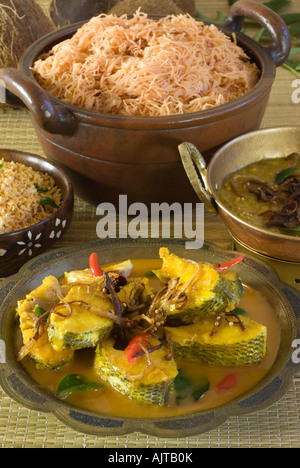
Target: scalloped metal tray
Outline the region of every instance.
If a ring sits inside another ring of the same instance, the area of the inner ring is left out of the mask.
[[[106,263],[137,258],[157,258],[160,245],[166,246],[179,255],[203,261],[220,263],[236,256],[236,252],[225,252],[206,242],[200,250],[185,250],[185,240],[170,239],[166,240],[109,240],[105,241],[97,239],[78,247],[51,251],[34,259],[24,266],[17,275],[10,277],[0,283],[0,340],[6,344],[5,359],[0,355],[0,375],[0,384],[7,395],[23,406],[37,411],[53,413],[59,420],[77,431],[100,436],[111,435],[121,435],[138,432],[159,437],[185,437],[202,433],[216,428],[223,423],[231,416],[237,416],[263,410],[281,399],[289,389],[294,375],[300,371],[300,365],[293,361],[293,343],[300,335],[299,321],[300,317],[300,295],[298,291],[281,281],[274,269],[246,254],[244,262],[235,267],[243,282],[259,290],[266,295],[273,308],[280,326],[281,336],[280,344],[276,359],[268,374],[250,391],[233,401],[217,408],[177,417],[149,419],[140,419],[109,417],[81,409],[58,399],[36,383],[17,360],[17,351],[14,344],[13,333],[16,302],[41,283],[45,276],[52,274],[60,277],[67,270],[86,268],[88,255],[93,251],[101,252],[101,262]]]

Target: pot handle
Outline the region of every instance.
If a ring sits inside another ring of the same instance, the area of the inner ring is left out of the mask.
[[[71,135],[75,132],[77,125],[75,117],[69,110],[58,104],[53,105],[48,98],[46,94],[32,78],[28,77],[22,72],[15,68],[2,68],[0,71],[0,80],[2,80],[6,89],[12,93],[23,102],[28,109],[33,115],[34,119],[41,128],[46,131],[53,134],[64,134]]]
[[[207,178],[207,172],[206,163],[203,157],[196,147],[192,143],[186,142],[182,142],[178,147],[179,152],[183,166],[190,182],[192,186],[198,197],[208,210],[214,215],[218,215],[218,209],[210,190]]]
[[[272,43],[267,49],[273,60],[276,66],[282,65],[287,59],[289,55],[291,47],[291,41],[290,34],[286,25],[277,13],[264,5],[252,0],[239,0],[231,6],[228,15],[223,25],[229,27],[234,31],[240,31],[243,25],[244,19],[246,17],[255,21],[265,28],[271,36]]]

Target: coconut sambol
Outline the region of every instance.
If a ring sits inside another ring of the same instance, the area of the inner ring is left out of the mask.
[[[280,341],[280,333],[270,305],[261,293],[243,284],[234,270],[234,266],[242,261],[242,257],[221,265],[195,262],[175,255],[165,248],[160,248],[160,260],[134,260],[100,267],[96,253],[91,255],[89,269],[67,272],[60,278],[48,276],[40,286],[17,303],[18,331],[22,343],[19,347],[19,359],[35,380],[54,394],[80,407],[104,414],[134,417],[161,417],[186,413],[218,406],[239,396],[254,386],[267,373],[275,359]]]

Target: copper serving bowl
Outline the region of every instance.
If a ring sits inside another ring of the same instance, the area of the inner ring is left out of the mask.
[[[210,211],[221,216],[233,238],[250,250],[269,257],[296,263],[300,262],[300,237],[291,236],[256,227],[246,222],[230,212],[226,206],[220,201],[218,194],[225,178],[230,174],[242,167],[265,158],[285,157],[294,152],[300,153],[300,126],[288,127],[284,127],[261,129],[238,137],[227,143],[215,153],[208,166],[198,150],[191,143],[182,143],[179,148],[183,164],[189,179],[197,195]]]
[[[55,181],[56,186],[61,189],[62,197],[62,204],[55,212],[46,219],[24,229],[9,233],[0,235],[0,279],[15,274],[22,266],[31,259],[44,252],[66,233],[70,225],[73,216],[74,202],[74,197],[73,188],[70,180],[66,173],[57,165],[39,156],[29,153],[13,150],[1,150],[1,157],[6,161],[13,161],[28,166],[37,171],[44,172],[52,176]]]
[[[129,203],[138,201],[145,203],[178,201],[182,202],[194,200],[195,196],[184,174],[177,148],[182,141],[190,141],[207,154],[225,142],[241,134],[258,128],[262,120],[276,73],[276,67],[282,64],[288,57],[291,45],[289,33],[286,26],[279,16],[267,7],[251,0],[240,0],[233,5],[224,24],[216,26],[231,37],[234,31],[237,42],[257,65],[261,72],[259,81],[252,90],[234,101],[206,111],[162,117],[143,117],[121,116],[85,110],[75,106],[66,104],[62,101],[51,96],[41,88],[32,75],[31,68],[34,62],[56,44],[71,37],[83,23],[79,23],[62,28],[42,38],[31,46],[20,61],[20,70],[12,69],[0,69],[0,77],[8,90],[23,101],[29,110],[34,127],[46,156],[62,163],[73,172],[73,176],[80,175],[76,188],[84,196],[88,194],[94,202],[105,201],[117,202],[120,194],[127,194]],[[242,26],[244,17],[250,18],[264,26],[271,36],[271,45],[265,48],[249,37],[238,32]]]

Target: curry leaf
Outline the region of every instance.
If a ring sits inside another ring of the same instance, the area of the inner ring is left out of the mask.
[[[60,382],[57,389],[56,394],[57,398],[63,398],[70,394],[74,392],[80,392],[99,389],[103,387],[103,384],[91,382],[87,381],[83,376],[76,374],[69,374],[64,377]]]
[[[237,308],[235,308],[231,311],[233,314],[240,315],[245,315],[246,313],[246,311],[244,309],[236,307]]]
[[[52,198],[48,197],[43,197],[40,201],[40,205],[44,207],[47,205],[49,205],[55,208],[58,208],[57,204],[55,202]]]
[[[150,270],[150,271],[147,272],[145,276],[149,278],[155,278],[156,276],[155,272]]]
[[[175,379],[174,384],[175,389],[176,393],[176,401],[178,405],[183,399],[188,398],[192,398],[195,402],[199,400],[210,388],[210,384],[207,378],[203,378],[200,382],[195,382],[188,377],[184,375],[183,371],[180,368]]]
[[[283,228],[281,229],[284,231],[291,231],[300,232],[300,226],[298,226],[294,228],[287,228],[289,227]]]
[[[209,389],[210,388],[210,384],[208,380],[207,380],[200,384],[192,390],[192,396],[195,402],[199,400]]]
[[[278,185],[284,182],[289,176],[293,174],[297,171],[300,170],[300,168],[294,167],[290,167],[292,168],[288,168],[278,173],[275,178],[275,183]]]
[[[37,191],[38,192],[45,193],[49,191],[49,189],[47,188],[41,187],[37,184],[35,183],[34,185]]]
[[[185,390],[189,387],[191,383],[190,379],[185,376],[184,375],[181,369],[180,368],[174,382],[175,390],[179,392]]]

